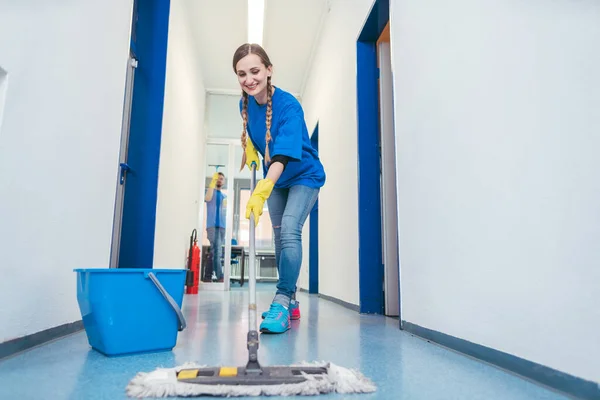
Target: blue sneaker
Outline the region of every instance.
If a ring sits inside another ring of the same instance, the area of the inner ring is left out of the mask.
[[[266,315],[264,320],[261,324],[259,330],[264,333],[282,333],[290,329],[290,316],[289,312],[286,308],[281,305],[277,303],[272,303],[269,310]]]
[[[300,314],[299,301],[295,300],[291,300],[289,305],[290,319],[292,320],[296,320],[300,319],[301,315]],[[268,313],[268,311],[266,311],[262,313],[262,319],[266,319],[265,318]]]

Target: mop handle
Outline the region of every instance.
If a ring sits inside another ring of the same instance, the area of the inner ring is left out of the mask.
[[[249,331],[257,331],[257,316],[256,293],[256,265],[255,242],[255,227],[254,214],[250,213],[249,234]],[[251,196],[253,192],[256,184],[256,164],[252,162],[251,169],[252,167],[251,186]]]

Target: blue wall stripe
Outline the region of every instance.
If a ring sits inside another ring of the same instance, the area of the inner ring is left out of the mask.
[[[137,17],[133,24],[132,40],[138,62],[135,77],[132,101],[131,122],[127,162],[131,169],[127,175],[125,192],[119,261],[119,268],[151,268],[153,263],[155,223],[156,213],[158,177],[163,111],[170,4],[170,0],[144,0],[136,2]]]
[[[381,216],[380,159],[378,76],[376,42],[389,18],[389,0],[376,0],[357,42],[357,98],[358,132],[358,199],[359,213],[358,217],[359,239],[359,285],[360,313],[384,314],[384,296],[383,292],[384,268],[382,257]]]
[[[319,245],[318,232],[319,234],[318,225],[318,205],[319,199],[317,198],[315,205],[310,214],[309,239],[309,293],[319,293],[319,253],[318,249]],[[319,133],[318,128],[318,122],[311,136],[311,144],[318,152],[318,137]]]
[[[582,399],[600,399],[600,388],[597,383],[591,382],[518,357],[510,354],[506,353],[432,330],[404,321],[402,321],[401,329],[435,343],[473,357],[532,380],[538,383]]]
[[[359,214],[358,218],[359,238],[359,286],[360,312],[382,314],[384,309],[383,288],[383,273],[381,227],[380,184],[378,99],[376,48],[374,42],[358,42],[357,43],[357,78],[358,144],[358,188],[359,196],[358,200]]]

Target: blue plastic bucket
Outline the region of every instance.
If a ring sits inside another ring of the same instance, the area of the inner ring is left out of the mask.
[[[108,356],[171,350],[176,345],[178,331],[185,329],[186,325],[181,309],[185,287],[186,270],[106,268],[108,269],[75,269],[77,276],[77,298],[89,344],[94,349]]]

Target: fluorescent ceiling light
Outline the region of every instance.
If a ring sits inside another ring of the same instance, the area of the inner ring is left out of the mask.
[[[248,0],[248,43],[256,43],[262,46],[263,33],[264,11],[264,0]]]

